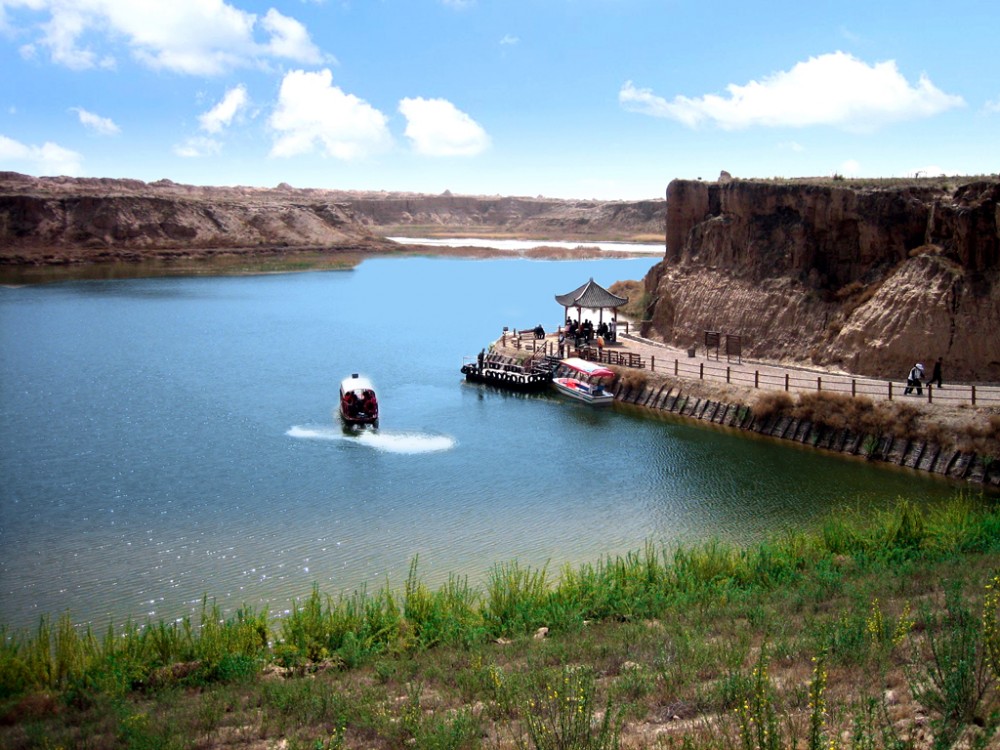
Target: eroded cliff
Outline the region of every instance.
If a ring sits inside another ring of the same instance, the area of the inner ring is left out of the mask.
[[[120,179],[48,177],[40,178],[0,171],[0,264],[32,264],[144,259],[188,254],[341,249],[382,251],[395,247],[382,238],[388,233],[493,234],[560,239],[649,239],[663,236],[662,201],[583,201],[520,197],[435,195],[299,189],[283,184],[273,188],[190,186],[163,180],[151,183]]]
[[[39,178],[0,172],[0,262],[12,264],[39,263],[62,263],[167,257],[184,254],[306,248],[366,250],[386,248],[387,243],[356,219],[349,205],[326,196],[235,188],[197,188],[164,181],[148,184],[134,180]]]
[[[833,366],[861,374],[903,376],[913,363],[943,357],[949,378],[1000,380],[1000,179],[986,179],[959,185],[854,186],[850,184],[786,183],[726,179],[717,183],[675,180],[667,187],[665,260],[652,269],[645,280],[650,334],[683,347],[701,343],[707,330],[740,336],[744,356]]]

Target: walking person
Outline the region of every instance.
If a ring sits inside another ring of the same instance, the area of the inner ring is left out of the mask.
[[[934,364],[932,371],[932,375],[927,385],[934,384],[939,388],[942,388],[942,358],[938,357]]]
[[[908,374],[906,387],[904,391],[904,395],[910,395],[915,388],[917,396],[922,395],[922,381],[924,374],[924,368],[922,364],[916,363]]]

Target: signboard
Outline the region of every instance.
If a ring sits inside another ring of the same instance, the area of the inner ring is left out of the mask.
[[[719,359],[719,352],[721,333],[717,331],[710,331],[706,330],[704,333],[704,338],[706,350],[706,357],[711,357],[714,348],[715,359]]]
[[[727,361],[731,362],[733,358],[736,358],[737,363],[741,363],[742,349],[742,344],[741,335],[726,334],[726,339],[725,348],[727,356]]]

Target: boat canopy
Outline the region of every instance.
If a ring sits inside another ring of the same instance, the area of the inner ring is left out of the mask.
[[[374,391],[374,386],[370,380],[357,374],[353,374],[349,377],[344,379],[340,384],[341,393],[345,394],[351,391]]]
[[[608,377],[614,377],[615,373],[611,370],[598,364],[580,358],[574,357],[561,360],[561,364],[589,376],[601,378]]]

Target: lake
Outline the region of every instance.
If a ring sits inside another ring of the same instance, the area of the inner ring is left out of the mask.
[[[396,257],[367,259],[353,270],[229,277],[184,277],[62,282],[0,289],[0,395],[0,624],[31,628],[44,613],[105,626],[110,619],[171,619],[197,610],[205,593],[228,611],[246,602],[280,614],[316,583],[330,594],[403,583],[415,555],[424,581],[434,586],[454,572],[479,585],[494,564],[513,560],[550,569],[641,548],[646,540],[672,545],[716,538],[748,543],[785,528],[801,528],[835,509],[871,506],[903,496],[925,503],[955,494],[955,486],[926,477],[665,418],[620,405],[599,412],[552,395],[525,397],[464,383],[458,368],[507,327],[557,326],[563,311],[553,298],[593,278],[603,285],[642,277],[656,258],[550,261]],[[339,381],[354,371],[370,376],[379,390],[382,419],[378,433],[344,434],[335,414]]]

